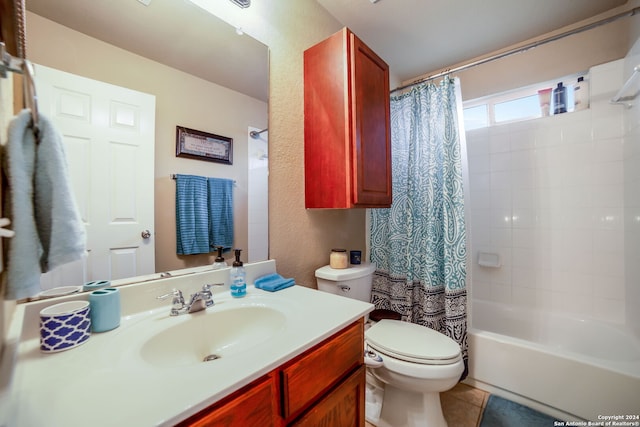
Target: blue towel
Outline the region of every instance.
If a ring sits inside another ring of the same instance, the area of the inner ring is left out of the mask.
[[[223,246],[224,250],[230,250],[233,246],[234,234],[233,201],[233,180],[216,178],[208,178],[209,228],[209,243],[211,247],[219,246]]]
[[[211,249],[209,242],[209,216],[207,182],[207,178],[199,176],[189,175],[176,175],[176,232],[177,254],[182,255],[205,253],[209,253]]]
[[[262,289],[268,291],[273,292],[293,286],[295,282],[293,278],[285,279],[280,275],[276,273],[260,277],[254,281],[254,286],[259,289]]]
[[[49,120],[40,113],[39,118],[40,140],[37,146],[30,124],[31,110],[23,110],[10,122],[3,166],[7,178],[8,190],[5,201],[16,234],[9,242],[7,270],[8,277],[6,298],[18,299],[35,295],[40,291],[40,277],[41,273],[82,258],[86,252],[86,232],[71,186],[62,137]]]

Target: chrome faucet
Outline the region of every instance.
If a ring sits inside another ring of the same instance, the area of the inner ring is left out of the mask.
[[[172,302],[172,306],[170,312],[170,316],[175,316],[188,313],[192,313],[203,310],[214,305],[213,296],[211,289],[212,286],[222,286],[225,284],[221,283],[219,284],[204,284],[202,290],[191,295],[188,303],[186,305],[182,292],[177,289],[173,289],[172,292],[157,297],[157,299],[165,299],[171,296],[173,297]]]

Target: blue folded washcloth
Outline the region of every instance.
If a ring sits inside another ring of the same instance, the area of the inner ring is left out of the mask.
[[[296,284],[293,278],[286,279],[276,273],[272,274],[266,275],[259,278],[254,281],[254,286],[259,289],[261,289],[272,292],[287,288]]]

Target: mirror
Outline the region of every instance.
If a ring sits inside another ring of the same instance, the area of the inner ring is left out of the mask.
[[[175,173],[234,179],[234,246],[243,249],[243,262],[268,259],[266,194],[268,118],[268,48],[186,0],[111,0],[107,2],[88,2],[84,0],[27,0],[27,56],[34,64],[39,65],[150,94],[155,95],[155,146],[153,184],[154,226],[140,225],[140,231],[151,229],[151,240],[155,245],[155,273],[209,265],[214,261],[215,253],[183,256],[176,255],[175,192]],[[176,156],[176,126],[184,127],[233,139],[233,161],[231,165]],[[89,266],[89,270],[101,273],[86,276],[86,280],[120,279],[137,268],[130,262],[119,262],[116,256],[109,259],[109,266]],[[231,259],[230,251],[225,257]]]

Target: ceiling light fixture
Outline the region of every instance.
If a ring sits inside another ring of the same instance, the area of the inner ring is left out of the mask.
[[[251,4],[251,0],[229,0],[233,3],[242,8],[248,8]]]

